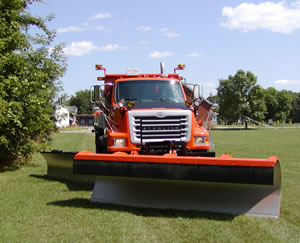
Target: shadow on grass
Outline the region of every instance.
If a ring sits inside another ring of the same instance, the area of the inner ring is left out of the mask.
[[[89,201],[91,200],[79,198],[73,198],[75,199],[64,200],[47,203],[48,206],[55,206],[68,207],[88,209],[102,209],[112,211],[116,211],[129,213],[134,214],[138,216],[149,217],[153,217],[176,218],[180,217],[185,218],[202,218],[214,220],[225,221],[232,221],[237,215],[224,214],[218,213],[213,213],[201,212],[189,210],[160,209],[148,208],[141,208],[129,206],[125,206],[106,203],[93,203]]]
[[[19,169],[21,167],[17,165],[1,165],[0,168],[0,173],[6,172],[9,171],[15,171]]]
[[[29,176],[39,179],[41,179],[49,181],[53,181],[62,183],[66,184],[66,185],[70,191],[91,191],[93,188],[93,184],[81,182],[77,182],[69,181],[62,179],[54,178],[47,175],[38,175],[32,174]]]
[[[10,172],[19,170],[19,169],[24,167],[35,168],[40,166],[34,163],[26,162],[22,162],[20,163],[13,163],[15,164],[10,163],[6,163],[0,164],[0,173],[5,172],[9,172],[10,170]]]

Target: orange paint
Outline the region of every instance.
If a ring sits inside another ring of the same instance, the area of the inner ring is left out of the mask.
[[[274,167],[279,158],[275,157],[270,157],[267,159],[236,158],[232,158],[229,154],[224,154],[219,157],[209,157],[179,156],[172,154],[167,156],[151,155],[135,155],[137,154],[124,155],[124,153],[104,154],[98,154],[91,152],[87,151],[83,151],[78,153],[73,158],[77,160],[82,160],[107,161],[108,163],[111,161],[123,162],[142,163],[154,163],[177,164],[205,165],[220,166],[243,166],[266,167]]]

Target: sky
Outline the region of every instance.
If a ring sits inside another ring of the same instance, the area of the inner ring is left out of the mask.
[[[76,91],[88,89],[93,85],[97,84],[96,78],[103,75],[103,71],[95,71],[95,64],[102,64],[107,70],[107,74],[126,73],[128,68],[138,68],[140,73],[160,73],[160,62],[165,62],[166,73],[172,73],[177,64],[186,64],[185,70],[178,72],[190,83],[196,83],[203,86],[204,96],[215,95],[220,79],[227,79],[229,75],[233,75],[240,69],[251,72],[257,76],[257,83],[264,88],[274,87],[278,90],[285,89],[300,93],[300,0],[284,1],[263,1],[215,0],[211,1],[197,0],[150,0],[146,1],[136,0],[44,0],[44,3],[35,3],[30,6],[28,11],[32,14],[44,17],[52,13],[56,17],[46,25],[52,30],[56,30],[56,37],[52,45],[64,43],[64,53],[68,59],[68,66],[66,74],[62,79],[64,90],[68,95],[74,95]]]

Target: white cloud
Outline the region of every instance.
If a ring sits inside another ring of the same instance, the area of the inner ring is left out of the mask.
[[[97,50],[100,51],[115,51],[115,50],[123,48],[124,50],[124,47],[122,47],[118,44],[109,44],[107,45],[102,47],[98,47]]]
[[[202,58],[203,56],[199,53],[195,52],[193,53],[187,54],[186,57],[193,58]]]
[[[103,13],[98,13],[95,15],[89,18],[91,20],[96,20],[101,19],[112,18],[112,14],[109,12],[101,12]]]
[[[63,52],[68,56],[82,56],[87,54],[93,51],[101,51],[99,52],[108,51],[115,51],[115,50],[123,48],[123,49],[126,47],[122,47],[118,44],[109,44],[101,47],[97,47],[93,42],[89,41],[82,41],[80,42],[72,42],[71,45],[68,46],[63,49]]]
[[[170,31],[166,28],[161,28],[160,31],[162,33],[162,37],[163,36],[167,38],[176,38],[181,36],[181,34],[176,32],[172,32]]]
[[[104,26],[100,25],[96,25],[98,26],[95,26],[95,29],[99,31],[103,31],[105,29]]]
[[[137,26],[136,30],[144,32],[151,31],[152,29],[152,27],[150,26],[145,26],[143,25],[138,27]]]
[[[279,85],[300,85],[300,80],[278,80],[274,82],[274,84]]]
[[[57,33],[61,33],[74,32],[80,32],[88,30],[92,28],[93,29],[98,31],[102,31],[106,28],[102,25],[97,25],[93,27],[89,27],[89,24],[86,22],[81,25],[84,27],[76,26],[70,26],[63,28],[59,28],[57,29]]]
[[[87,54],[92,51],[97,49],[97,47],[92,43],[94,42],[88,41],[83,41],[79,42],[72,42],[70,46],[64,48],[63,51],[67,56],[82,56]]]
[[[247,32],[253,30],[261,29],[265,29],[280,33],[289,34],[293,33],[295,30],[300,29],[300,1],[295,2],[290,6],[287,5],[285,1],[276,3],[272,2],[263,2],[258,4],[248,3],[246,2],[242,3],[235,8],[231,7],[224,7],[222,10],[222,16],[226,17],[226,21],[220,24],[222,26],[231,29],[238,29],[242,31]]]
[[[86,29],[78,26],[70,26],[63,28],[59,28],[57,29],[57,33],[61,33],[74,32],[80,32],[85,30]]]
[[[174,54],[174,53],[166,51],[161,52],[157,51],[156,51],[149,53],[149,57],[154,59],[165,58],[163,57],[173,56]]]

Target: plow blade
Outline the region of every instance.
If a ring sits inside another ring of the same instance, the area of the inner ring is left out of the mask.
[[[74,155],[78,152],[64,152],[60,150],[54,150],[50,152],[43,152],[41,153],[42,155],[45,159],[47,163],[47,175],[49,178],[53,178],[57,179],[64,180],[79,182],[94,183],[95,181],[95,176],[83,175],[74,175],[73,172],[73,161]]]
[[[226,154],[219,157],[185,157],[168,154],[164,156],[138,155],[128,155],[124,153],[106,154],[97,154],[89,152],[80,152],[74,156],[73,172],[79,174],[97,175],[91,200],[93,202],[108,203],[139,207],[192,210],[207,212],[225,213],[237,215],[242,214],[257,216],[278,218],[280,213],[280,203],[281,195],[280,190],[281,180],[280,165],[277,157],[270,157],[266,159],[249,159],[233,158]]]

